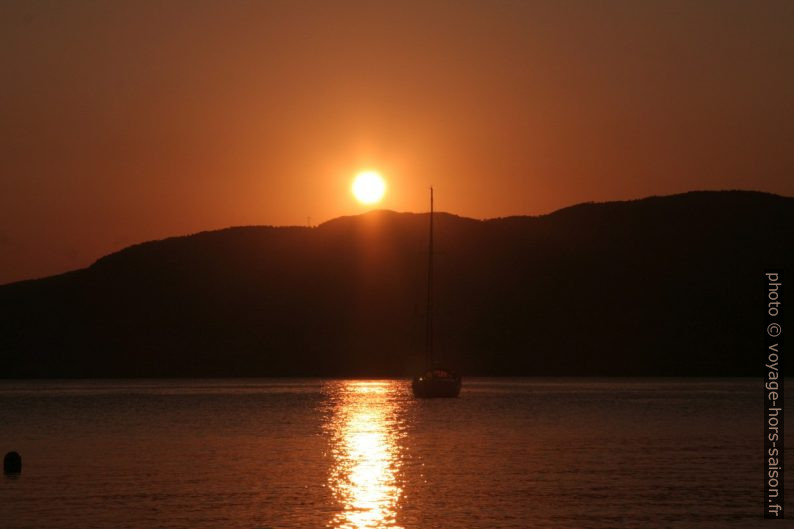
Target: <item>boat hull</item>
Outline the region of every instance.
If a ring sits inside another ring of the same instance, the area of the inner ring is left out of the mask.
[[[435,376],[431,373],[423,373],[425,374],[415,376],[412,381],[412,385],[413,395],[418,398],[451,398],[458,397],[461,389],[461,380],[460,376],[450,374],[445,376]]]

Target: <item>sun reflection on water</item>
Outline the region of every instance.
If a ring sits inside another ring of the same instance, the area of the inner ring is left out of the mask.
[[[351,381],[342,383],[337,392],[332,413],[326,427],[331,435],[333,463],[328,483],[341,507],[328,526],[340,529],[386,528],[401,528],[396,519],[402,492],[400,485],[401,449],[398,442],[402,434],[400,415],[399,387],[396,382],[384,381]]]

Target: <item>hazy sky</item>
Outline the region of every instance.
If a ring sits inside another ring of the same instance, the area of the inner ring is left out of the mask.
[[[350,180],[359,169],[379,169],[390,186],[381,207],[401,211],[426,210],[427,186],[435,185],[438,209],[476,218],[542,213],[579,202],[624,199],[702,189],[742,188],[794,195],[794,3],[790,1],[504,1],[282,2],[186,1],[2,1],[0,13],[0,283],[86,266],[102,255],[136,242],[235,225],[316,223],[365,210],[349,194]]]

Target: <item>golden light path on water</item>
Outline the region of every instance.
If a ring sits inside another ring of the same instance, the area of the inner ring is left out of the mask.
[[[402,493],[399,481],[401,466],[401,449],[399,442],[403,434],[400,417],[399,389],[394,381],[350,381],[341,383],[330,420],[326,426],[331,436],[333,464],[329,480],[329,485],[341,508],[328,526],[340,529],[389,528],[401,528],[396,519]]]

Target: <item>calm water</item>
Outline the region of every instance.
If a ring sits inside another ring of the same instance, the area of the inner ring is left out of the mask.
[[[9,528],[324,528],[454,528],[771,527],[762,518],[762,418],[760,380],[661,380],[467,379],[460,399],[423,401],[412,399],[407,381],[255,380],[0,382],[0,451],[18,450],[23,456],[22,476],[0,478],[0,527]]]

